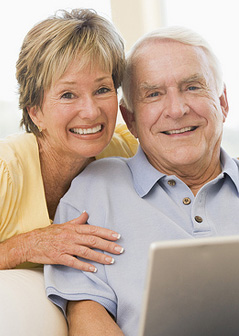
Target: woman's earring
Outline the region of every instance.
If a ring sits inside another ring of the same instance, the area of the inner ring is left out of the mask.
[[[41,133],[42,132],[42,128],[37,126],[38,127],[38,131]]]

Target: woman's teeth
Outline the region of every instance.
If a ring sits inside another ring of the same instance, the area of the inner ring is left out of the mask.
[[[82,135],[87,134],[94,134],[100,131],[101,131],[102,127],[103,126],[99,125],[98,126],[91,128],[72,128],[70,131],[74,133]]]

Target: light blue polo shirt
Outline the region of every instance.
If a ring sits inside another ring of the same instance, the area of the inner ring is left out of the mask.
[[[66,300],[95,300],[101,304],[114,315],[118,324],[126,336],[132,336],[137,335],[149,246],[154,241],[178,239],[197,238],[208,236],[219,236],[239,234],[239,221],[237,212],[239,208],[239,162],[230,157],[221,149],[221,161],[222,173],[214,180],[204,185],[195,197],[189,188],[181,180],[174,176],[166,176],[150,165],[140,147],[135,157],[129,159],[119,158],[109,158],[97,161],[88,166],[79,176],[75,178],[70,189],[61,201],[57,211],[55,222],[62,223],[78,216],[85,209],[89,214],[89,224],[110,228],[121,234],[120,244],[125,248],[125,252],[119,256],[112,255],[115,259],[115,264],[107,266],[96,264],[98,271],[93,274],[62,266],[45,266],[46,291],[50,299],[64,311],[66,306]]]

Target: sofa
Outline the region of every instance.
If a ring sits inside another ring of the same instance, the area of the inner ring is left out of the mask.
[[[0,270],[0,336],[67,336],[67,324],[63,315],[59,309],[47,299],[44,286],[43,270],[41,268],[37,269],[22,269]]]

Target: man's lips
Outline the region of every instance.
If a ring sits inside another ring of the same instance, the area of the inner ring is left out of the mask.
[[[186,127],[179,129],[172,130],[161,132],[167,135],[180,134],[188,132],[193,131],[198,128],[196,127],[198,126],[188,126],[190,127]]]
[[[97,126],[90,128],[91,127],[87,128],[71,128],[70,131],[71,132],[75,134],[85,135],[85,134],[89,135],[90,134],[95,134],[99,132],[103,129],[103,125],[97,125]]]

